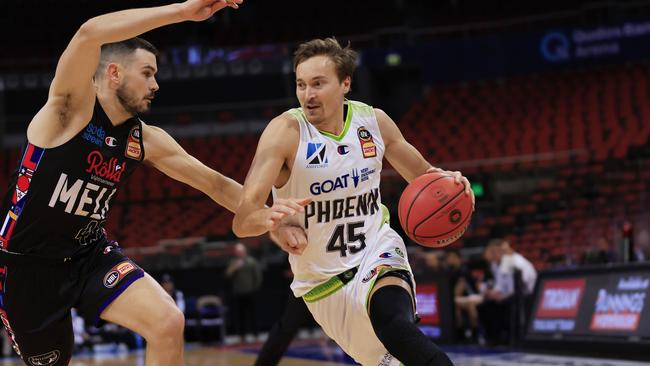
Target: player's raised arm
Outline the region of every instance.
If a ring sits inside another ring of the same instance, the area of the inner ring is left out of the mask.
[[[230,2],[223,0],[189,0],[182,3],[150,8],[129,9],[98,16],[88,20],[80,27],[69,43],[59,59],[54,77],[50,86],[47,104],[29,126],[28,134],[29,140],[47,146],[63,132],[69,129],[80,129],[92,112],[92,102],[95,97],[93,78],[99,63],[102,45],[132,38],[150,30],[166,25],[186,21],[201,21],[207,19],[217,11],[227,6],[235,7],[243,0],[234,0]]]
[[[236,211],[235,217],[233,221],[233,232],[240,237],[256,236],[277,228],[284,217],[293,215],[304,210],[304,206],[309,203],[311,199],[279,199],[275,201],[272,207],[266,209],[264,205],[283,167],[290,164],[286,163],[293,160],[293,155],[297,147],[299,139],[299,128],[294,118],[284,114],[271,121],[261,136],[253,162],[246,179],[244,186],[244,190],[240,204]]]

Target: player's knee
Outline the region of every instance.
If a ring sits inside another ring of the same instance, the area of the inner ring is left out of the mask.
[[[400,286],[385,286],[376,291],[370,299],[369,317],[374,330],[380,340],[386,337],[389,337],[395,334],[394,329],[399,328],[399,324],[413,324],[415,320],[411,306],[410,292]]]
[[[151,323],[152,325],[149,334],[147,341],[174,342],[182,339],[184,330],[185,322],[184,314],[175,306],[170,306],[164,313],[163,315],[159,316]]]

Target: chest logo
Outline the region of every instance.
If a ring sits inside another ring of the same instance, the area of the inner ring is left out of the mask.
[[[315,143],[309,142],[307,145],[306,162],[307,160],[307,168],[320,168],[328,166],[328,161],[326,153],[326,145],[323,143]]]

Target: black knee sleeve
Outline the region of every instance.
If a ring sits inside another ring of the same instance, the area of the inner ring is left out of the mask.
[[[422,333],[416,325],[412,299],[410,293],[402,287],[394,285],[389,285],[378,289],[373,295],[370,301],[369,316],[374,330],[378,338],[390,353],[404,364],[410,366],[454,366],[446,354]]]

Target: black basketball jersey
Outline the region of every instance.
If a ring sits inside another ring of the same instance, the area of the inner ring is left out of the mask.
[[[97,100],[92,118],[85,128],[69,141],[58,147],[46,149],[27,143],[23,151],[22,158],[10,182],[9,190],[5,196],[0,213],[0,244],[4,250],[43,257],[62,258],[71,257],[98,241],[105,239],[103,225],[120,186],[144,158],[141,122],[136,116],[117,126],[113,126]]]

